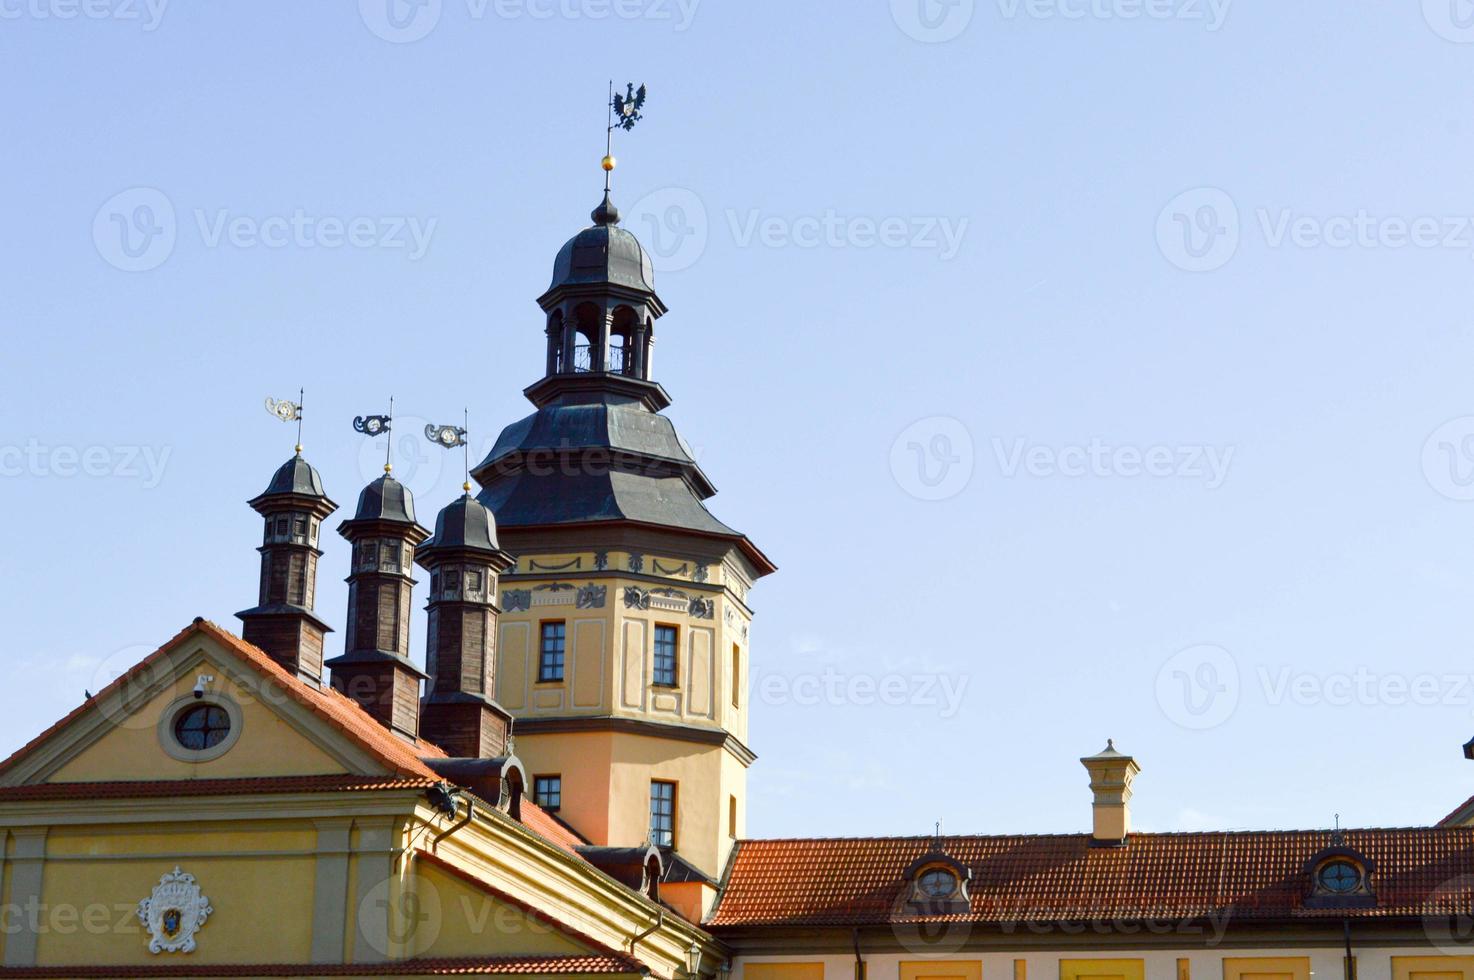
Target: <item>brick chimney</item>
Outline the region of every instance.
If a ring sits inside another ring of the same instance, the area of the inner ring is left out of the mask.
[[[495,702],[495,641],[499,611],[496,602],[498,578],[515,560],[497,544],[494,518],[488,509],[470,496],[468,484],[465,495],[445,507],[437,517],[434,537],[417,549],[416,561],[431,573],[426,664],[430,677],[421,717],[421,736],[445,749],[454,758],[496,758],[506,754],[513,721],[511,713]]]
[[[1089,772],[1093,801],[1092,844],[1096,846],[1123,846],[1131,829],[1129,803],[1132,793],[1132,782],[1141,769],[1133,758],[1116,750],[1112,740],[1108,740],[1106,748],[1096,755],[1082,758],[1081,762]]]
[[[411,596],[415,582],[411,574],[416,546],[430,534],[415,521],[413,499],[408,489],[387,473],[362,491],[354,518],[341,524],[338,531],[353,545],[344,654],[328,662],[333,687],[357,702],[386,728],[412,739],[417,736],[421,679],[427,676],[409,660]]]
[[[321,551],[317,548],[321,522],[338,508],[325,494],[318,472],[302,458],[300,445],[297,453],[277,470],[266,490],[248,503],[264,518],[258,606],[235,614],[243,621],[242,636],[299,677],[317,684],[321,682],[325,636],[332,629],[314,614],[316,576]]]

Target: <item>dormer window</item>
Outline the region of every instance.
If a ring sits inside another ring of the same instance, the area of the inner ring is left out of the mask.
[[[912,864],[906,873],[905,903],[914,914],[934,915],[966,913],[971,908],[967,885],[971,878],[971,871],[938,848]]]
[[[924,872],[917,881],[917,890],[930,899],[948,899],[954,896],[960,887],[960,882],[956,875],[948,868],[934,868]]]
[[[1306,908],[1355,908],[1376,906],[1376,898],[1371,886],[1371,876],[1374,869],[1373,863],[1359,852],[1338,842],[1316,854],[1307,864],[1310,880],[1309,894],[1305,901]]]

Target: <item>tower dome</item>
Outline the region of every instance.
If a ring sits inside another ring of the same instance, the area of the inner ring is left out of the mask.
[[[372,520],[408,524],[416,524],[413,495],[405,486],[387,473],[363,488],[360,494],[354,520],[359,521]]]
[[[441,550],[458,549],[491,553],[500,551],[496,537],[495,521],[489,509],[467,493],[442,509],[437,516],[434,535],[417,549],[417,558]]]
[[[594,224],[579,232],[565,243],[556,256],[549,292],[564,287],[583,285],[613,285],[654,295],[654,277],[653,268],[647,253],[634,234],[618,226],[619,214],[606,192],[604,199],[591,215]]]
[[[319,473],[308,463],[299,452],[279,467],[273,475],[267,488],[254,500],[289,495],[327,500]]]

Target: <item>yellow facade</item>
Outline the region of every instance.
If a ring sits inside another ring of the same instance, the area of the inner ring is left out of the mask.
[[[0,776],[5,844],[0,887],[5,903],[0,956],[4,966],[213,965],[355,963],[448,958],[631,956],[659,978],[683,973],[693,945],[703,950],[711,972],[729,955],[712,938],[534,833],[506,813],[482,803],[468,821],[454,820],[427,804],[423,778],[413,779],[314,705],[337,695],[293,696],[279,685],[299,682],[268,673],[232,640],[206,624],[186,633],[10,762]],[[139,904],[176,868],[191,876],[211,907],[190,951],[150,951],[151,932],[138,918]],[[207,702],[230,706],[235,723],[225,751],[202,762],[173,758],[167,722],[184,706]],[[193,693],[202,676],[213,678],[199,700]]]

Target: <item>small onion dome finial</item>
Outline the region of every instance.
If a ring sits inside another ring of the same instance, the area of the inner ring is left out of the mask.
[[[591,214],[592,219],[597,225],[604,226],[617,224],[620,219],[619,211],[612,202],[609,192],[606,190],[602,201]]]

